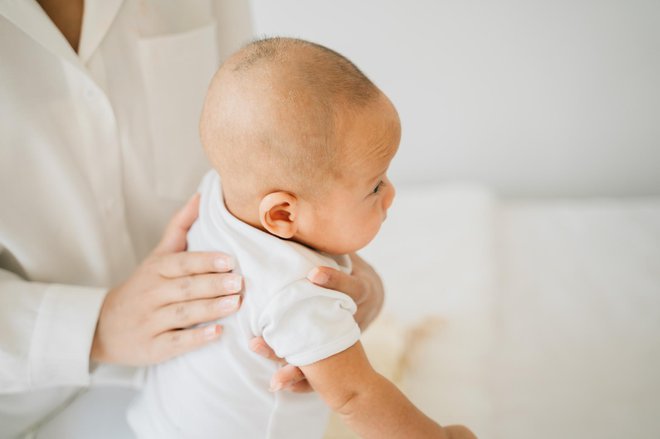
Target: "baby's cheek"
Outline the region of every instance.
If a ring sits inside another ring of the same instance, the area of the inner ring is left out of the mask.
[[[395,192],[393,188],[385,195],[383,202],[383,206],[384,210],[386,210],[390,208],[392,204],[395,197]]]
[[[386,216],[386,212],[383,210],[381,210],[376,217],[375,215],[372,221],[371,222],[370,231],[371,237],[369,238],[373,239],[378,233],[384,221]]]

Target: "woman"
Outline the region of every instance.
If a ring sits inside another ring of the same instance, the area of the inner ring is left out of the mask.
[[[2,437],[19,437],[34,431],[70,403],[89,385],[140,381],[133,367],[154,364],[219,339],[222,329],[181,329],[220,318],[237,310],[241,279],[231,273],[231,255],[185,253],[185,234],[197,215],[196,197],[191,199],[173,218],[172,214],[189,197],[207,166],[198,140],[197,125],[204,90],[222,58],[250,36],[249,15],[245,2],[198,0],[185,2],[185,7],[155,0],[35,0],[29,1],[0,1],[0,203],[0,421]],[[363,327],[375,317],[383,302],[382,284],[373,270],[355,255],[353,276],[329,270],[314,271],[315,283],[350,294],[360,306],[356,317]],[[309,390],[299,371],[286,366],[277,377],[295,390]],[[263,355],[272,357],[272,351],[257,340],[251,344]]]

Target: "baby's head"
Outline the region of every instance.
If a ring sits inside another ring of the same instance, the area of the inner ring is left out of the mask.
[[[397,112],[387,97],[347,59],[331,50],[309,42],[286,38],[272,38],[251,43],[228,59],[213,78],[205,102],[201,120],[201,139],[210,161],[221,176],[226,206],[233,215],[245,222],[282,238],[295,240],[323,252],[334,254],[349,253],[364,247],[377,233],[394,197],[394,189],[385,174],[400,142],[400,124]]]

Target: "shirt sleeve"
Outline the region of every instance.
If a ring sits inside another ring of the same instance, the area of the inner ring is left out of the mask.
[[[353,317],[357,309],[353,300],[345,294],[316,286],[304,278],[289,285],[274,295],[260,315],[259,322],[263,338],[279,357],[284,358],[290,365],[301,366],[311,364],[345,350],[357,342],[360,337],[360,330]]]
[[[37,388],[66,385],[81,386],[90,384],[90,366],[89,355],[98,317],[107,289],[66,285],[28,282],[5,270],[0,270],[0,393],[21,392]]]

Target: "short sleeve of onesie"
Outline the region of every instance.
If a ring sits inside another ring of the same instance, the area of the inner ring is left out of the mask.
[[[345,350],[357,342],[360,337],[360,330],[353,317],[357,307],[353,300],[345,294],[319,287],[304,279],[292,283],[275,294],[261,313],[259,320],[263,338],[279,357],[284,358],[290,365],[301,366],[311,364]]]

